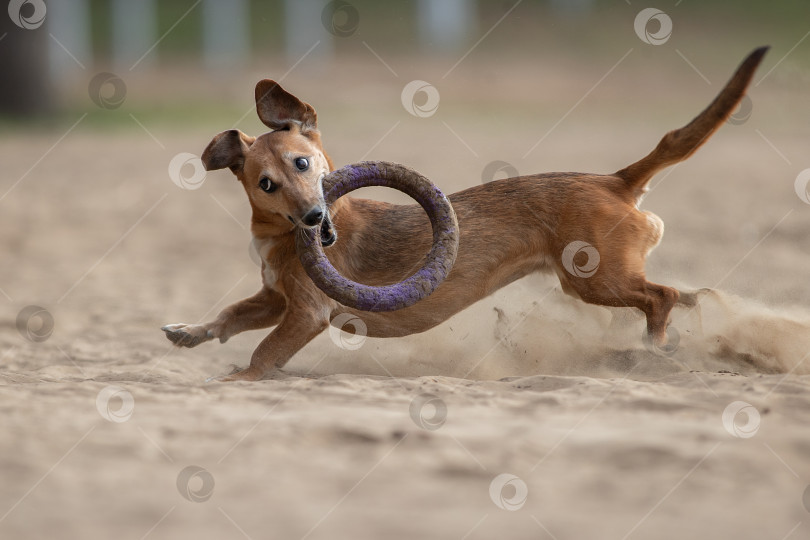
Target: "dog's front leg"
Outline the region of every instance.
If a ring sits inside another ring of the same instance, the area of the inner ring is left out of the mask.
[[[259,345],[253,354],[248,368],[234,374],[218,378],[219,381],[256,381],[275,370],[284,366],[298,351],[329,326],[329,320],[327,314],[323,312],[318,313],[310,307],[298,306],[291,306],[286,312],[282,321]]]
[[[224,344],[230,337],[244,331],[270,327],[278,323],[285,310],[286,303],[284,298],[280,293],[264,288],[255,295],[231,305],[222,310],[214,321],[202,324],[172,324],[162,327],[168,339],[178,346],[187,347],[194,347],[209,340],[218,339]]]

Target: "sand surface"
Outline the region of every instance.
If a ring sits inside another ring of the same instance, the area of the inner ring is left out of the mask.
[[[646,350],[641,338],[643,320],[636,314],[618,315],[568,299],[550,278],[532,277],[517,282],[427,333],[402,339],[353,342],[348,335],[323,333],[287,365],[286,372],[256,384],[204,384],[206,378],[245,364],[263,333],[254,332],[191,350],[173,349],[158,328],[165,323],[206,321],[224,306],[259,290],[259,270],[249,257],[248,206],[240,187],[224,172],[211,173],[200,190],[180,190],[167,176],[168,161],[179,152],[200,153],[213,134],[231,125],[185,128],[163,124],[102,133],[79,126],[62,139],[70,124],[42,133],[5,133],[0,140],[0,192],[0,238],[5,262],[0,269],[0,427],[0,538],[667,538],[805,539],[810,533],[810,322],[806,269],[810,263],[810,208],[794,192],[794,179],[807,165],[807,128],[804,93],[777,78],[752,92],[757,113],[743,126],[726,126],[690,161],[656,178],[644,206],[664,218],[668,232],[647,265],[652,280],[684,287],[717,287],[724,292],[706,298],[699,311],[673,313],[680,344],[670,357]],[[358,93],[330,98],[330,88],[315,84],[310,99],[318,108],[328,150],[340,165],[364,158],[406,162],[451,191],[476,184],[488,162],[503,158],[523,173],[557,170],[612,171],[645,154],[665,131],[686,122],[707,103],[720,83],[708,87],[675,57],[651,85],[661,92],[642,93],[629,105],[625,92],[644,78],[645,58],[633,56],[623,76],[610,78],[528,156],[522,157],[614,61],[581,73],[560,66],[550,89],[542,85],[548,74],[526,81],[546,90],[532,96],[523,85],[499,102],[469,93],[477,74],[462,69],[443,89],[442,115],[420,120],[405,113],[397,99],[404,80],[416,77],[399,63],[400,80],[379,72]],[[52,335],[36,343],[39,321],[17,329],[16,316],[29,305],[42,306],[54,319]],[[736,57],[724,66],[702,66],[717,82],[729,74]],[[305,94],[307,79],[290,76],[289,87]],[[239,127],[257,134],[258,122],[251,117]],[[378,115],[356,114],[374,106]]]

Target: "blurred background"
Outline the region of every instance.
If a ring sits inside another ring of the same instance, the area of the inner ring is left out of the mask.
[[[395,1],[255,0],[9,0],[9,15],[0,25],[4,81],[0,103],[5,128],[15,121],[53,123],[55,112],[67,123],[73,114],[103,102],[102,111],[91,110],[86,124],[132,126],[131,113],[151,125],[167,123],[176,129],[190,123],[232,122],[241,115],[252,84],[261,76],[308,82],[301,90],[310,98],[339,100],[360,110],[352,94],[396,79],[435,71],[440,77],[430,82],[441,90],[473,79],[477,84],[466,85],[467,99],[452,102],[459,107],[474,99],[511,109],[519,95],[539,111],[543,102],[566,105],[560,65],[577,61],[583,79],[593,80],[604,72],[604,63],[634,48],[630,62],[655,61],[657,68],[648,65],[647,73],[662,71],[673,57],[691,72],[680,92],[690,92],[693,82],[708,81],[714,62],[730,67],[744,51],[766,42],[774,47],[773,57],[791,51],[774,76],[806,83],[801,72],[810,56],[809,47],[802,45],[810,16],[810,5],[800,0],[766,3],[753,0],[688,2],[665,0],[655,5],[669,21],[664,29],[658,17],[647,17],[647,35],[661,34],[656,42],[644,43],[634,31],[634,18],[647,4],[626,0],[406,0]],[[328,83],[352,73],[352,88]],[[655,76],[648,76],[642,91],[656,91]],[[511,99],[495,99],[496,91]],[[104,72],[115,77],[97,77]]]

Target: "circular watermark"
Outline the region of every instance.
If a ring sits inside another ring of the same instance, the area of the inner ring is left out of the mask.
[[[435,394],[425,393],[419,395],[412,400],[409,407],[409,412],[411,417],[415,424],[421,428],[431,431],[435,431],[444,425],[447,417],[447,407],[445,402]]]
[[[794,188],[797,195],[805,204],[810,204],[810,193],[808,193],[808,185],[810,185],[810,168],[809,168],[802,171],[798,174],[794,183]]]
[[[594,275],[598,269],[600,262],[600,256],[596,248],[584,241],[573,241],[564,248],[561,258],[563,266],[569,273],[577,277],[588,278]],[[584,261],[581,259],[585,257]]]
[[[518,170],[511,164],[505,161],[499,160],[495,160],[486,165],[482,172],[481,183],[487,183],[499,179],[513,178],[519,176]]]
[[[680,334],[674,326],[671,325],[666,328],[667,342],[663,345],[657,345],[649,334],[645,325],[642,335],[642,339],[647,350],[654,354],[661,356],[672,356],[678,349],[680,341]]]
[[[90,98],[98,107],[109,110],[116,109],[122,105],[125,100],[127,92],[127,88],[124,80],[112,73],[106,72],[102,72],[95,75],[90,81],[88,87],[88,93]]]
[[[329,329],[329,335],[334,344],[340,348],[346,350],[356,350],[362,347],[366,340],[367,334],[367,327],[362,319],[350,313],[341,313],[332,319]],[[350,334],[344,330],[345,326],[350,326],[353,330]]]
[[[490,497],[494,504],[503,510],[516,511],[522,508],[527,500],[528,492],[528,488],[525,482],[515,475],[507,473],[503,473],[495,477],[490,484],[489,491]]]
[[[200,503],[209,500],[213,494],[215,483],[213,475],[205,469],[198,466],[190,465],[181,470],[177,477],[176,484],[178,491],[182,497],[191,502]]]
[[[54,327],[54,319],[50,312],[39,306],[31,305],[22,309],[18,314],[16,320],[16,328],[22,337],[32,342],[37,343],[46,341],[52,334]]]
[[[206,170],[200,158],[194,154],[185,152],[181,152],[174,156],[170,162],[168,172],[171,179],[179,188],[186,190],[195,190],[200,188],[203,184],[206,177]]]
[[[808,485],[805,490],[804,490],[802,499],[803,505],[805,509],[809,514],[810,512],[810,484],[808,484]]]
[[[760,426],[760,413],[755,407],[748,403],[743,401],[735,401],[728,405],[724,410],[722,414],[722,422],[725,429],[732,436],[745,439],[753,437],[757,432]],[[741,415],[745,417],[745,423],[737,422]]]
[[[751,117],[753,110],[753,103],[750,97],[746,93],[741,100],[736,110],[731,114],[727,120],[727,123],[734,125],[741,125],[747,122]]]
[[[673,24],[671,18],[664,12],[656,8],[645,8],[638,13],[634,21],[634,28],[637,35],[643,42],[652,45],[661,45],[667,42],[671,36],[673,28]],[[651,21],[657,22],[658,26],[657,31],[650,31]]]
[[[440,100],[440,96],[438,91],[434,86],[427,82],[420,80],[413,80],[404,87],[401,94],[401,101],[404,108],[411,114],[417,117],[424,118],[429,117],[436,113]]]
[[[44,0],[10,0],[8,6],[8,14],[14,24],[21,28],[29,30],[37,29],[44,23],[47,9]]]
[[[132,416],[134,409],[134,398],[130,392],[118,386],[112,385],[102,389],[97,396],[96,402],[96,406],[99,413],[105,420],[116,423],[122,423],[128,421]]]
[[[353,5],[341,0],[335,0],[328,3],[322,11],[321,16],[322,23],[325,29],[331,34],[337,37],[348,37],[354,34],[359,27],[360,17],[358,10]]]

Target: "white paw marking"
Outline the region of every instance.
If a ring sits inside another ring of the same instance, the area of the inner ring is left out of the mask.
[[[163,326],[161,329],[165,332],[168,339],[178,346],[192,347],[209,340],[214,337],[213,332],[206,329],[204,325],[196,324],[190,324],[177,323]]]

